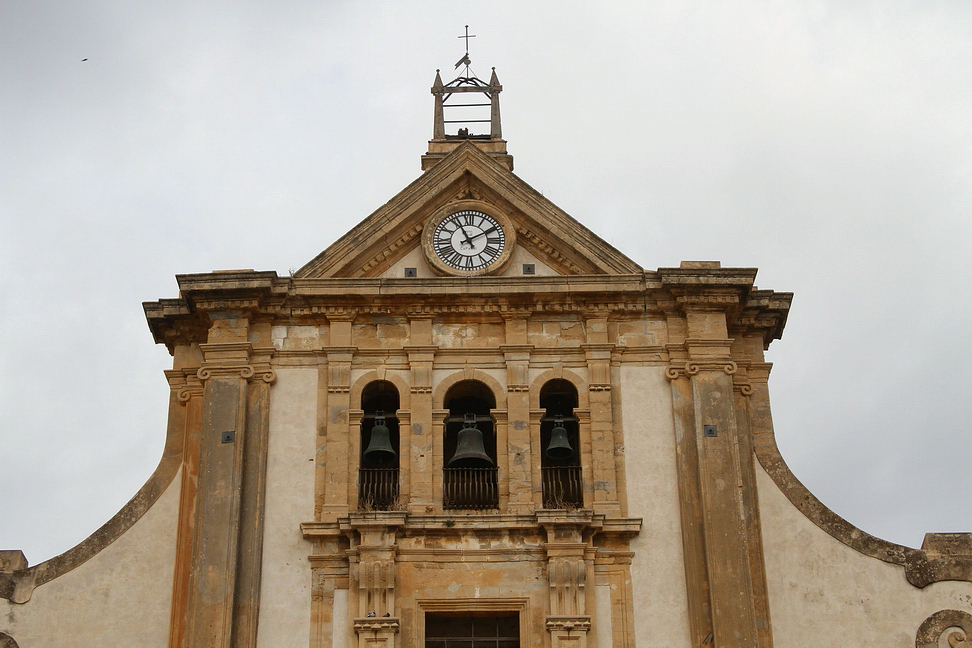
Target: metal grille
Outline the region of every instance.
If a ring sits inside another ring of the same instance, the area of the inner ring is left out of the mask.
[[[457,509],[478,510],[498,508],[497,468],[444,468],[444,509]]]
[[[399,468],[360,468],[359,473],[359,506],[366,509],[381,510],[388,510],[398,501],[399,491]]]
[[[502,616],[448,616],[426,615],[425,644],[426,648],[516,648],[520,647],[518,614],[507,614]]]
[[[568,466],[566,467],[542,467],[542,482],[544,507],[553,509],[568,508],[583,508],[583,494],[581,466]]]

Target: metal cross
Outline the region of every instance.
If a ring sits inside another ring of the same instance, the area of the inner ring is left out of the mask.
[[[468,24],[465,27],[465,36],[459,36],[460,39],[465,39],[466,43],[465,42],[466,55],[468,56],[469,51],[468,48],[469,42],[468,38],[476,37],[476,35],[468,35]]]

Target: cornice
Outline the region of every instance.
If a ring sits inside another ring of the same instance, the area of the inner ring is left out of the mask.
[[[300,525],[304,539],[333,538],[352,530],[376,528],[388,529],[401,528],[408,534],[431,532],[508,531],[536,531],[542,528],[553,529],[562,527],[583,528],[605,535],[632,537],[641,531],[642,518],[620,518],[610,517],[588,510],[541,509],[532,514],[499,513],[495,514],[414,514],[403,511],[356,512],[335,522],[305,522]]]
[[[172,353],[176,345],[205,342],[214,311],[236,311],[253,320],[321,325],[373,316],[392,316],[416,319],[441,317],[515,319],[548,315],[616,319],[654,315],[676,316],[690,310],[722,310],[728,314],[730,330],[736,335],[762,335],[765,346],[781,336],[792,294],[750,288],[755,271],[747,268],[659,269],[657,287],[649,274],[520,277],[352,278],[278,278],[275,272],[232,271],[178,276],[182,297],[142,304],[156,343],[165,343]]]
[[[757,272],[756,268],[689,267],[682,267],[678,268],[659,268],[656,272],[652,273],[662,287],[685,286],[729,286],[748,289],[753,286]],[[646,278],[650,273],[646,273]]]
[[[421,237],[425,225],[420,222],[414,224],[398,236],[389,241],[373,256],[361,265],[358,275],[364,277],[375,276],[390,267],[394,261],[407,251],[405,248]]]
[[[734,331],[741,335],[758,334],[762,336],[764,349],[768,348],[771,342],[776,339],[781,339],[794,293],[788,292],[777,292],[770,290],[760,290],[755,287],[750,292],[744,306],[737,316],[730,324]]]

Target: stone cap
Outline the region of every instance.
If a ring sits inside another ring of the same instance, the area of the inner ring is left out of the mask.
[[[27,569],[28,562],[24,554],[21,550],[0,550],[0,572],[12,572]]]

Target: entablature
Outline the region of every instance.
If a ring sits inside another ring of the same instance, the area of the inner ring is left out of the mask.
[[[723,311],[733,334],[762,336],[764,347],[781,336],[792,294],[757,289],[752,285],[756,271],[750,268],[665,268],[643,274],[523,277],[448,277],[395,279],[379,278],[310,278],[278,277],[275,272],[231,271],[177,276],[181,297],[142,304],[156,343],[165,343],[171,352],[177,344],[204,342],[211,321],[230,312],[254,321],[268,321],[274,324],[322,325],[338,321],[355,322],[364,317],[396,317],[406,321],[427,318],[447,318],[456,322],[490,319],[496,321],[571,316],[581,320],[605,319],[609,321],[647,317],[680,317],[691,311]]]

